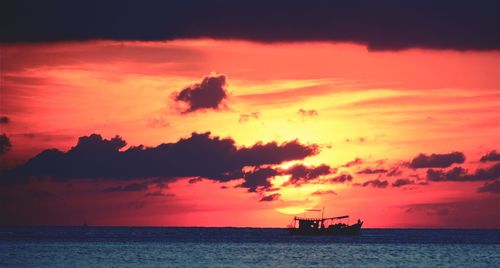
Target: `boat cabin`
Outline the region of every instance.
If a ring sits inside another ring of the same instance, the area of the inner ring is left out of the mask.
[[[300,230],[316,230],[320,229],[340,227],[346,226],[348,225],[339,221],[340,220],[349,218],[349,216],[338,216],[340,217],[318,218],[308,218],[294,217],[293,222],[290,227],[294,228],[298,228]]]

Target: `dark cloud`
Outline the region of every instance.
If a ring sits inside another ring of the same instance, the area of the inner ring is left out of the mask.
[[[286,2],[276,1],[241,1],[221,0],[216,2],[195,0],[173,1],[150,1],[146,4],[138,1],[117,0],[101,1],[96,0],[78,1],[53,0],[49,2],[29,0],[3,1],[0,16],[2,31],[0,42],[36,42],[102,39],[127,40],[169,40],[183,38],[205,38],[240,39],[267,42],[308,41],[320,41],[353,42],[367,45],[369,49],[393,50],[417,47],[443,49],[470,50],[492,50],[500,48],[499,26],[500,22],[497,12],[500,8],[498,1],[459,1],[447,0],[441,1],[423,0],[410,2],[393,0],[369,1],[371,0],[347,1],[318,0],[305,2],[296,0]]]
[[[175,96],[175,100],[178,101],[183,102],[188,105],[187,109],[182,112],[187,113],[193,112],[197,110],[204,109],[218,109],[223,101],[227,96],[226,87],[227,85],[226,80],[226,76],[222,74],[215,74],[204,77],[201,83],[196,83],[183,89]]]
[[[500,178],[500,163],[499,163],[487,168],[480,168],[475,171],[474,175],[473,175],[476,180],[489,180],[496,179]]]
[[[251,119],[259,119],[260,117],[260,113],[258,112],[252,112],[248,114],[241,114],[239,119],[239,123],[243,123],[247,122]]]
[[[133,184],[129,184],[123,187],[122,191],[128,192],[129,191],[144,191],[148,189],[148,187],[146,183],[131,183]]]
[[[259,179],[257,175],[245,174],[242,171],[244,167],[255,167],[257,174],[261,165],[274,165],[293,160],[299,160],[317,154],[319,150],[317,145],[303,145],[296,140],[279,144],[275,142],[265,143],[258,143],[250,147],[236,147],[234,140],[227,138],[211,137],[209,132],[200,134],[194,133],[188,138],[181,139],[175,143],[167,143],[152,147],[137,146],[123,150],[127,143],[119,136],[107,140],[96,134],[79,138],[77,145],[65,152],[54,149],[45,150],[24,164],[6,172],[0,174],[2,178],[6,179],[34,177],[48,177],[61,180],[78,179],[154,179],[154,183],[167,183],[179,177],[201,177],[220,182],[224,182],[241,178],[245,179],[244,187],[254,190],[259,186],[270,186],[265,180]],[[269,173],[264,174],[269,177]]]
[[[496,161],[500,161],[500,152],[499,154],[496,150],[492,150],[492,151],[485,155],[480,158],[480,162]]]
[[[318,116],[318,112],[317,111],[313,109],[307,110],[303,109],[299,109],[297,113],[299,115],[303,117],[313,117]]]
[[[397,176],[401,175],[402,173],[402,171],[397,167],[395,168],[393,168],[387,172],[386,176],[390,177]]]
[[[269,167],[253,169],[253,171],[244,173],[245,182],[239,185],[248,188],[252,192],[256,191],[258,187],[269,190],[270,184],[269,179],[278,175],[290,175],[289,180],[283,184],[288,185],[300,186],[303,184],[308,183],[322,176],[335,173],[337,171],[328,165],[324,164],[317,166],[306,166],[302,164],[296,164],[287,169],[277,169]],[[336,180],[348,180],[353,178],[342,176]]]
[[[394,187],[400,187],[402,186],[415,184],[415,181],[414,180],[406,179],[399,179],[392,183],[393,188]]]
[[[103,192],[125,192],[140,191],[144,191],[148,189],[148,184],[146,183],[133,183],[123,186],[109,187],[104,189]]]
[[[340,183],[351,182],[353,178],[352,175],[345,173],[346,174],[341,174],[332,178],[328,179],[327,182],[332,183]]]
[[[410,167],[414,169],[421,168],[443,168],[448,167],[455,163],[462,164],[465,160],[465,155],[461,152],[454,152],[446,154],[432,154],[430,155],[420,154],[412,160],[409,164]]]
[[[377,188],[386,188],[388,186],[388,182],[386,180],[382,181],[378,179],[375,180],[372,180],[364,182],[364,183],[360,185],[364,187],[371,186]]]
[[[233,161],[245,163],[245,166],[256,166],[268,164],[279,164],[283,162],[302,159],[319,153],[319,148],[316,144],[308,145],[304,145],[299,143],[297,139],[292,141],[283,143],[279,145],[275,142],[271,142],[266,144],[258,143],[250,147],[245,147],[238,149],[238,150]]]
[[[301,164],[297,164],[282,172],[284,174],[291,175],[290,178],[286,184],[299,185],[306,183],[321,176],[331,174],[333,170],[329,165],[323,164],[322,165],[309,167]]]
[[[196,178],[192,178],[188,180],[188,183],[192,184],[197,183],[202,181],[203,179],[202,177],[198,177]]]
[[[245,173],[244,175],[245,181],[239,186],[243,187],[248,188],[248,191],[253,192],[258,191],[256,190],[260,187],[267,189],[271,186],[271,184],[268,179],[275,176],[279,174],[280,173],[276,170],[272,168],[258,168],[254,170],[255,171]]]
[[[10,150],[12,146],[12,145],[9,138],[6,134],[1,134],[0,137],[0,156],[4,154]]]
[[[360,158],[355,158],[355,159],[343,165],[342,167],[350,167],[362,164],[363,162],[364,161]]]
[[[432,181],[473,181],[494,180],[500,178],[500,162],[488,168],[479,168],[473,173],[469,175],[468,170],[461,167],[455,167],[447,171],[431,169],[427,170],[427,180]]]
[[[448,171],[432,169],[427,170],[427,180],[434,181],[458,181],[463,179],[467,172],[467,170],[461,167],[456,167]]]
[[[176,195],[172,193],[163,193],[160,191],[156,191],[154,192],[150,192],[146,193],[145,197],[161,197],[159,196],[168,197],[173,197]]]
[[[281,195],[282,194],[276,193],[275,194],[267,195],[261,198],[260,201],[260,202],[269,201],[273,201],[278,200]]]
[[[329,195],[337,195],[337,193],[336,192],[332,190],[328,190],[324,191],[319,190],[314,192],[311,194],[316,196]]]
[[[6,116],[0,116],[0,124],[8,124],[10,122],[10,118]]]
[[[376,169],[366,168],[362,170],[357,172],[357,174],[376,174],[385,173],[388,171],[385,169]]]
[[[156,183],[156,187],[158,187],[160,189],[164,189],[169,188],[167,184],[163,183]]]
[[[477,192],[483,193],[490,192],[488,193],[500,194],[500,181],[498,180],[490,183],[486,183],[477,190]]]

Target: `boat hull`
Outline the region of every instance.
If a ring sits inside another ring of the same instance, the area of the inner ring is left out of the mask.
[[[326,228],[311,229],[309,228],[306,229],[302,228],[288,228],[289,233],[293,235],[322,235],[345,236],[352,236],[359,235],[360,233],[363,222],[361,222],[351,225],[333,225]]]

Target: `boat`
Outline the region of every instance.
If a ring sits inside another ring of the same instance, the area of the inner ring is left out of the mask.
[[[351,225],[348,224],[349,217],[348,215],[333,217],[323,217],[323,212],[321,217],[314,218],[304,217],[299,217],[295,216],[292,221],[288,228],[289,233],[293,235],[359,235],[362,227],[363,223],[359,218],[356,223]]]

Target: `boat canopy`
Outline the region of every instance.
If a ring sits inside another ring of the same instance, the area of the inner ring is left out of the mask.
[[[348,215],[344,215],[344,216],[331,217],[325,218],[309,218],[295,217],[294,220],[303,221],[319,221],[332,220],[348,218],[350,217]]]

